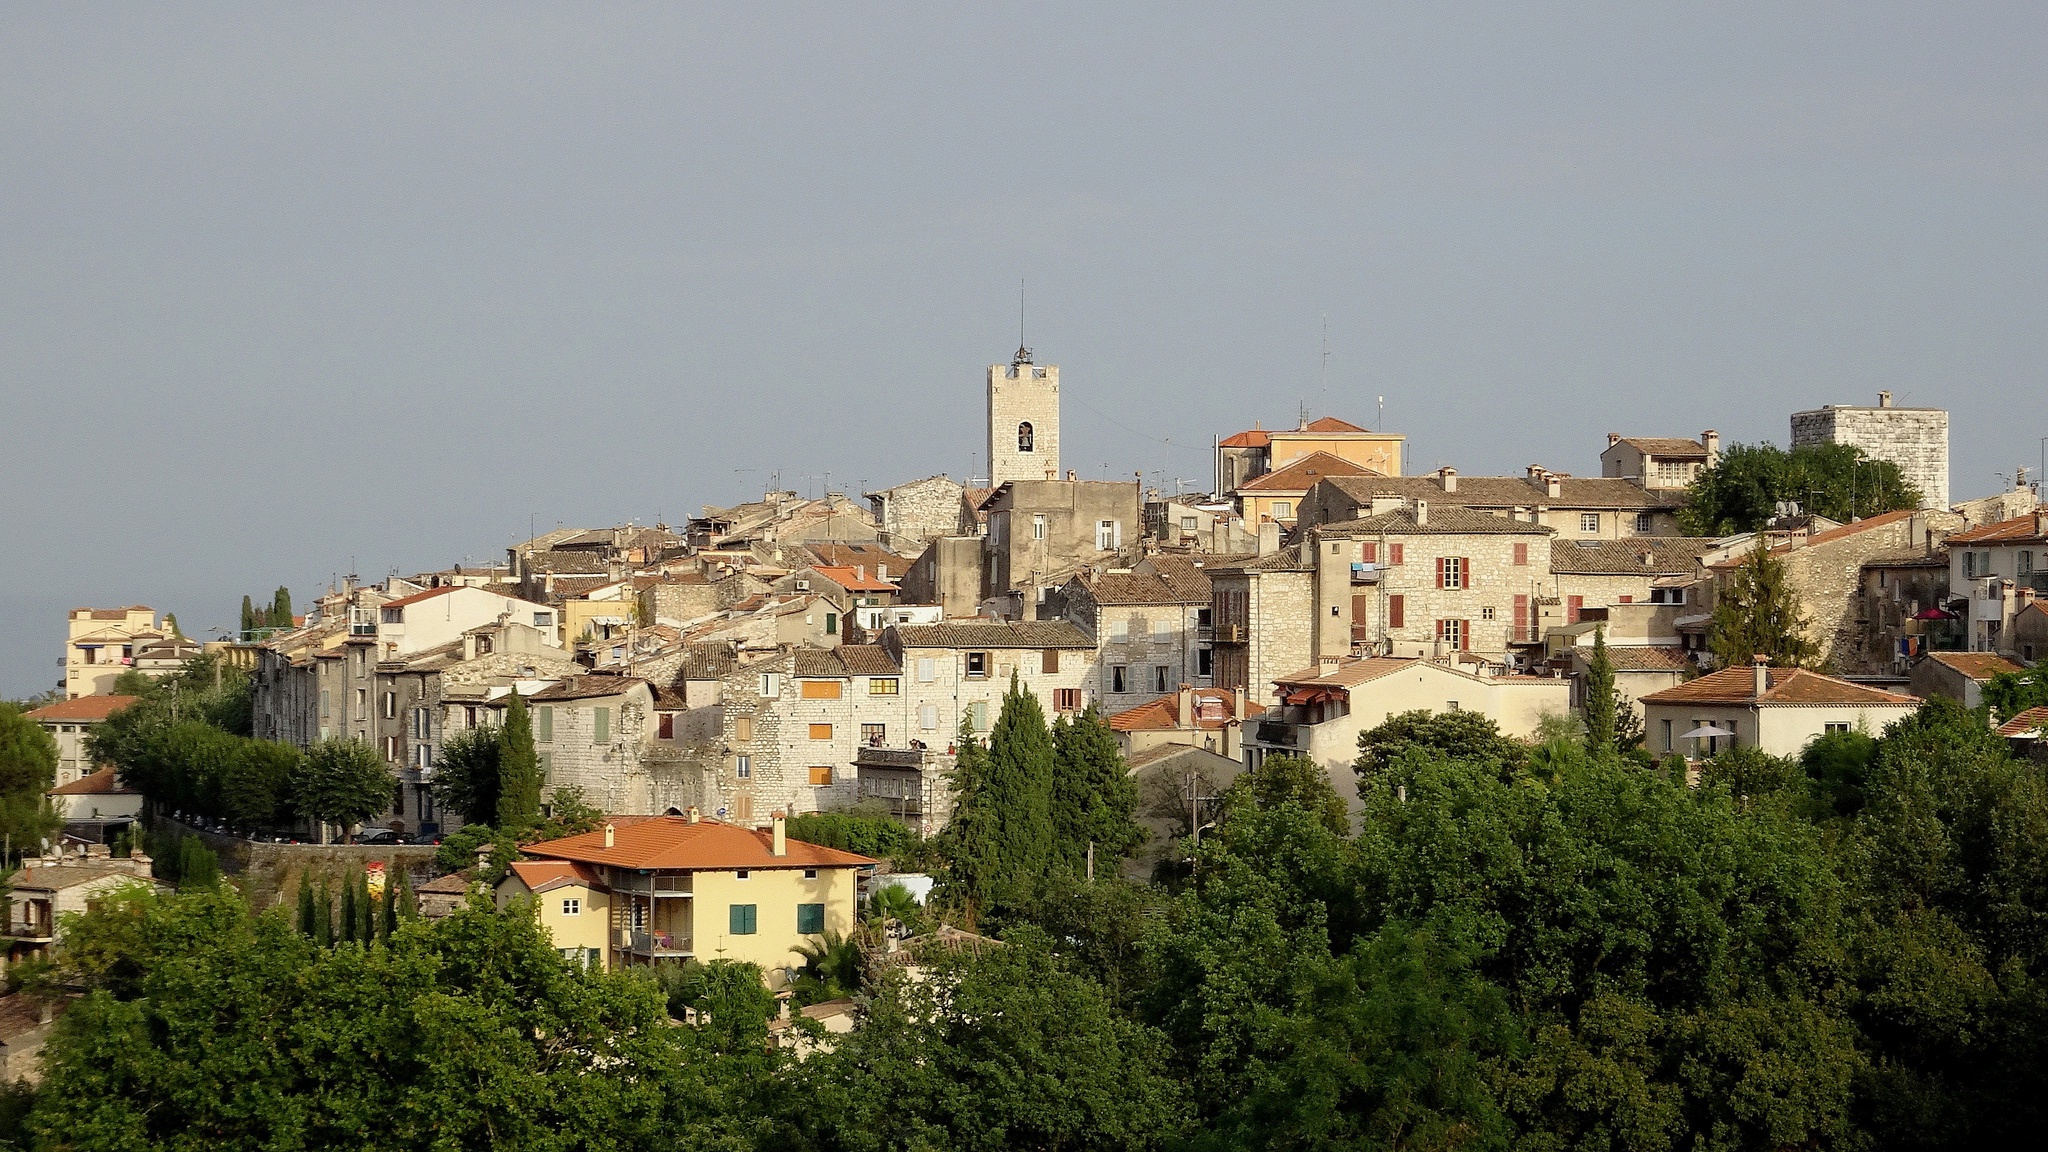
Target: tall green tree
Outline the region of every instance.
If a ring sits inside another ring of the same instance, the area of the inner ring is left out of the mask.
[[[256,614],[251,598],[245,594],[242,599],[241,612],[241,632],[245,637],[258,627]]]
[[[280,585],[275,591],[270,610],[269,626],[277,628],[292,628],[294,619],[291,595],[288,587]]]
[[[338,940],[342,942],[353,942],[358,940],[358,920],[359,914],[356,877],[352,871],[342,878],[339,907]]]
[[[62,827],[62,822],[45,795],[54,786],[58,752],[54,738],[13,704],[0,701],[0,827],[18,850],[30,848]],[[0,859],[0,868],[9,862]]]
[[[998,905],[1014,907],[1028,903],[1055,859],[1056,847],[1052,808],[1055,751],[1040,702],[1013,677],[998,719],[990,734],[985,790],[987,803],[997,817],[998,856],[1001,863],[995,894]]]
[[[516,690],[510,697],[504,725],[498,730],[500,779],[496,825],[501,829],[516,832],[538,823],[542,784],[537,752],[534,745],[530,713],[523,698]]]
[[[1791,587],[1784,563],[1771,555],[1766,542],[1759,540],[1717,595],[1709,632],[1709,648],[1723,668],[1748,667],[1755,655],[1765,655],[1773,665],[1786,668],[1810,666],[1818,655],[1817,646],[1805,637],[1806,621],[1797,591]]]
[[[1596,625],[1593,651],[1582,687],[1587,747],[1598,755],[1617,750],[1616,695],[1614,670],[1604,637],[1604,625]]]
[[[945,862],[941,877],[941,898],[959,909],[970,931],[995,907],[1003,868],[999,835],[999,815],[993,805],[989,782],[990,766],[988,753],[964,718],[955,737],[955,762],[949,780],[956,797],[953,811],[939,838],[940,853]]]
[[[308,873],[301,873],[297,890],[296,927],[300,934],[310,939],[316,937],[315,916],[315,902],[311,878]]]
[[[494,728],[481,727],[456,731],[445,738],[436,758],[435,774],[430,787],[437,803],[444,808],[460,812],[465,823],[490,824],[497,819],[502,779],[500,734]]]
[[[1870,458],[1854,446],[1835,444],[1803,446],[1788,452],[1767,443],[1732,446],[1690,486],[1680,525],[1691,536],[1722,536],[1757,530],[1771,522],[1781,504],[1796,504],[1808,512],[1841,522],[1919,506],[1920,494],[1907,483],[1895,463]]]
[[[354,739],[332,739],[316,743],[308,752],[293,785],[292,807],[309,820],[330,823],[346,828],[386,810],[392,800],[395,778],[369,745]]]
[[[1112,730],[1093,704],[1082,715],[1057,721],[1052,730],[1055,766],[1051,798],[1051,816],[1056,845],[1056,859],[1078,873],[1084,871],[1092,844],[1097,875],[1109,874],[1144,841],[1144,831],[1135,820],[1138,794]]]

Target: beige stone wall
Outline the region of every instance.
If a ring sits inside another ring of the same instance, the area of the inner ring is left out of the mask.
[[[1948,413],[1942,409],[1882,407],[1832,406],[1791,415],[1792,447],[1835,442],[1861,448],[1867,456],[1896,463],[1906,481],[1921,491],[1924,509],[1947,509],[1949,505],[1949,444]]]
[[[1346,651],[1357,625],[1368,643],[1390,645],[1399,654],[1429,649],[1437,640],[1437,621],[1447,619],[1466,620],[1471,633],[1465,649],[1492,659],[1502,659],[1512,638],[1515,596],[1527,596],[1532,624],[1537,601],[1548,592],[1551,538],[1546,534],[1392,534],[1378,538],[1378,583],[1351,585],[1350,564],[1361,560],[1363,540],[1324,541],[1318,556],[1322,602],[1315,617],[1324,637],[1323,654]],[[1436,576],[1438,558],[1457,557],[1470,561],[1465,588],[1438,588]],[[1403,624],[1397,628],[1390,625],[1391,596],[1403,597]],[[1403,564],[1388,564],[1393,543],[1403,544]],[[1526,564],[1514,564],[1515,544],[1526,545]]]
[[[1053,365],[991,365],[988,371],[988,474],[991,487],[1010,481],[1043,481],[1060,475],[1059,436],[1059,368]],[[1026,421],[1032,425],[1032,452],[1019,452],[1018,427]]]

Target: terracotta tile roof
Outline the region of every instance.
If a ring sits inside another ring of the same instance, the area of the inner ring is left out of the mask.
[[[2031,737],[2048,726],[2048,706],[2039,706],[2023,711],[1997,728],[1997,733],[2008,738],[2023,737]]]
[[[57,702],[25,713],[26,718],[42,722],[65,722],[94,723],[99,722],[137,701],[139,697],[124,695],[88,696]]]
[[[526,571],[536,573],[554,572],[579,575],[604,574],[607,570],[607,562],[601,554],[595,552],[577,551],[541,551],[526,554],[521,558],[522,566]]]
[[[1805,705],[1881,705],[1919,706],[1920,698],[1870,688],[1803,669],[1768,668],[1766,691],[1760,699],[1755,693],[1753,667],[1734,667],[1708,674],[1698,679],[1644,696],[1641,703],[1672,704]]]
[[[1369,501],[1374,494],[1395,495],[1410,499],[1421,498],[1435,506],[1452,505],[1491,509],[1524,508],[1540,505],[1556,509],[1619,510],[1676,510],[1686,500],[1685,489],[1646,489],[1626,478],[1560,477],[1560,496],[1549,497],[1546,486],[1522,477],[1459,477],[1455,492],[1446,492],[1436,476],[1404,477],[1336,477],[1326,481],[1357,501]]]
[[[1627,444],[1647,454],[1663,457],[1694,458],[1705,459],[1707,452],[1703,445],[1695,440],[1684,438],[1644,437],[1623,437],[1620,442]]]
[[[1947,536],[1948,544],[2037,543],[2048,539],[2041,514],[2030,514],[1959,531]]]
[[[1935,568],[1946,569],[1949,565],[1948,558],[1943,554],[1922,549],[1910,549],[1864,559],[1862,566],[1866,568]]]
[[[635,685],[647,685],[647,681],[636,677],[594,673],[589,675],[571,676],[529,697],[529,701],[540,702],[608,697],[630,691]]]
[[[1555,529],[1470,508],[1432,505],[1428,508],[1426,524],[1418,524],[1413,508],[1404,508],[1377,516],[1320,525],[1314,530],[1321,536],[1436,535],[1497,534],[1554,535]]]
[[[1254,429],[1238,433],[1224,438],[1218,442],[1220,448],[1264,448],[1270,446],[1270,433],[1261,429]]]
[[[880,565],[886,565],[891,573],[899,573],[913,561],[915,557],[907,557],[876,544],[865,543],[817,542],[802,545],[820,566],[849,567],[865,566],[872,575]]]
[[[452,593],[457,590],[456,586],[443,586],[385,602],[378,607],[385,609],[399,608]]]
[[[1314,667],[1283,677],[1276,678],[1274,683],[1289,686],[1354,687],[1390,675],[1421,666],[1428,662],[1412,657],[1383,657],[1342,660],[1336,667],[1326,670],[1320,667]]]
[[[466,894],[475,882],[472,870],[463,870],[442,876],[418,886],[414,892],[421,894]]]
[[[896,625],[891,628],[904,648],[1013,649],[1053,648],[1068,649],[1094,649],[1095,643],[1071,623],[1059,621],[951,620],[932,625]]]
[[[1255,558],[1255,554],[1154,555],[1144,564],[1161,578],[1176,595],[1188,602],[1207,604],[1211,599],[1212,587],[1209,572],[1217,567],[1225,567]]]
[[[1557,574],[1648,575],[1683,575],[1697,572],[1699,557],[1714,548],[1715,540],[1707,538],[1637,536],[1622,540],[1558,540],[1552,545],[1550,570]]]
[[[724,643],[694,643],[685,645],[683,660],[676,674],[676,680],[721,680],[731,669],[735,661],[732,647]]]
[[[1683,672],[1692,665],[1684,648],[1673,646],[1610,646],[1607,650],[1611,666],[1618,672]],[[1584,649],[1581,654],[1590,660],[1590,649]]]
[[[1771,555],[1779,555],[1801,548],[1808,548],[1847,539],[1868,531],[1910,519],[1915,513],[1909,509],[1881,514],[1832,528],[1807,536],[1777,541],[1769,546]],[[1711,566],[1717,572],[1729,571],[1739,567],[1755,545],[1750,545],[1728,559]]]
[[[862,574],[860,568],[825,565],[815,565],[814,570],[850,592],[895,592],[899,586],[894,582],[877,578],[872,573]]]
[[[605,848],[603,830],[525,846],[527,855],[628,868],[710,870],[834,867],[857,867],[878,863],[871,858],[787,838],[785,856],[772,856],[772,836],[768,829],[748,829],[705,818],[692,825],[686,817],[664,816],[629,822],[613,821],[614,844]]]
[[[24,868],[16,872],[10,882],[15,891],[27,889],[61,890],[111,877],[127,879],[142,883],[157,883],[148,877],[136,875],[129,871],[124,860],[118,865],[104,862],[92,863],[45,865]]]
[[[1974,681],[1983,682],[2000,673],[2016,673],[2024,670],[2021,666],[1995,653],[1971,652],[1934,651],[1927,654],[1925,658],[1941,664]]]
[[[140,793],[121,784],[114,767],[107,765],[79,779],[51,789],[49,794],[55,796],[86,795],[135,795]]]
[[[1361,476],[1376,477],[1384,475],[1373,469],[1345,460],[1330,453],[1318,451],[1291,462],[1283,468],[1262,474],[1240,485],[1235,491],[1249,493],[1304,493],[1318,481],[1332,476]]]
[[[546,593],[553,604],[567,600],[580,598],[592,591],[616,583],[607,576],[557,576],[546,585]]]
[[[1073,580],[1099,605],[1155,605],[1196,603],[1207,604],[1210,599],[1205,580],[1199,593],[1192,589],[1177,589],[1159,574],[1120,570],[1097,573],[1082,571]]]
[[[600,881],[597,871],[589,865],[569,860],[541,860],[537,861],[515,861],[510,866],[511,870],[531,893],[538,894],[562,887],[578,885],[589,888],[599,887]]]
[[[1334,417],[1326,416],[1305,424],[1299,431],[1319,433],[1367,433],[1369,430]]]
[[[835,649],[801,647],[793,650],[793,674],[799,678],[845,679],[858,675],[898,676],[900,669],[880,645],[846,645]]]
[[[1118,731],[1177,731],[1178,693],[1173,693],[1117,713],[1108,718],[1109,727]],[[1235,693],[1228,689],[1210,688],[1196,688],[1192,690],[1194,696],[1195,728],[1199,730],[1220,730],[1235,720]],[[1262,714],[1265,710],[1263,705],[1248,705],[1245,712],[1248,719]]]

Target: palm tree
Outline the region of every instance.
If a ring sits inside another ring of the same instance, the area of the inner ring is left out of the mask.
[[[885,933],[891,921],[901,924],[908,931],[914,931],[922,923],[923,909],[905,885],[892,883],[878,889],[870,896],[868,928]]]
[[[794,996],[799,1006],[850,996],[859,990],[862,982],[863,952],[858,939],[827,930],[820,939],[799,944],[794,950],[805,960],[794,982]]]

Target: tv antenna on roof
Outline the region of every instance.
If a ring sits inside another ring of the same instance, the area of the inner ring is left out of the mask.
[[[1327,380],[1327,371],[1330,354],[1328,342],[1328,331],[1327,312],[1322,315],[1322,338],[1320,368],[1321,405],[1326,416],[1330,414],[1328,403]]]

